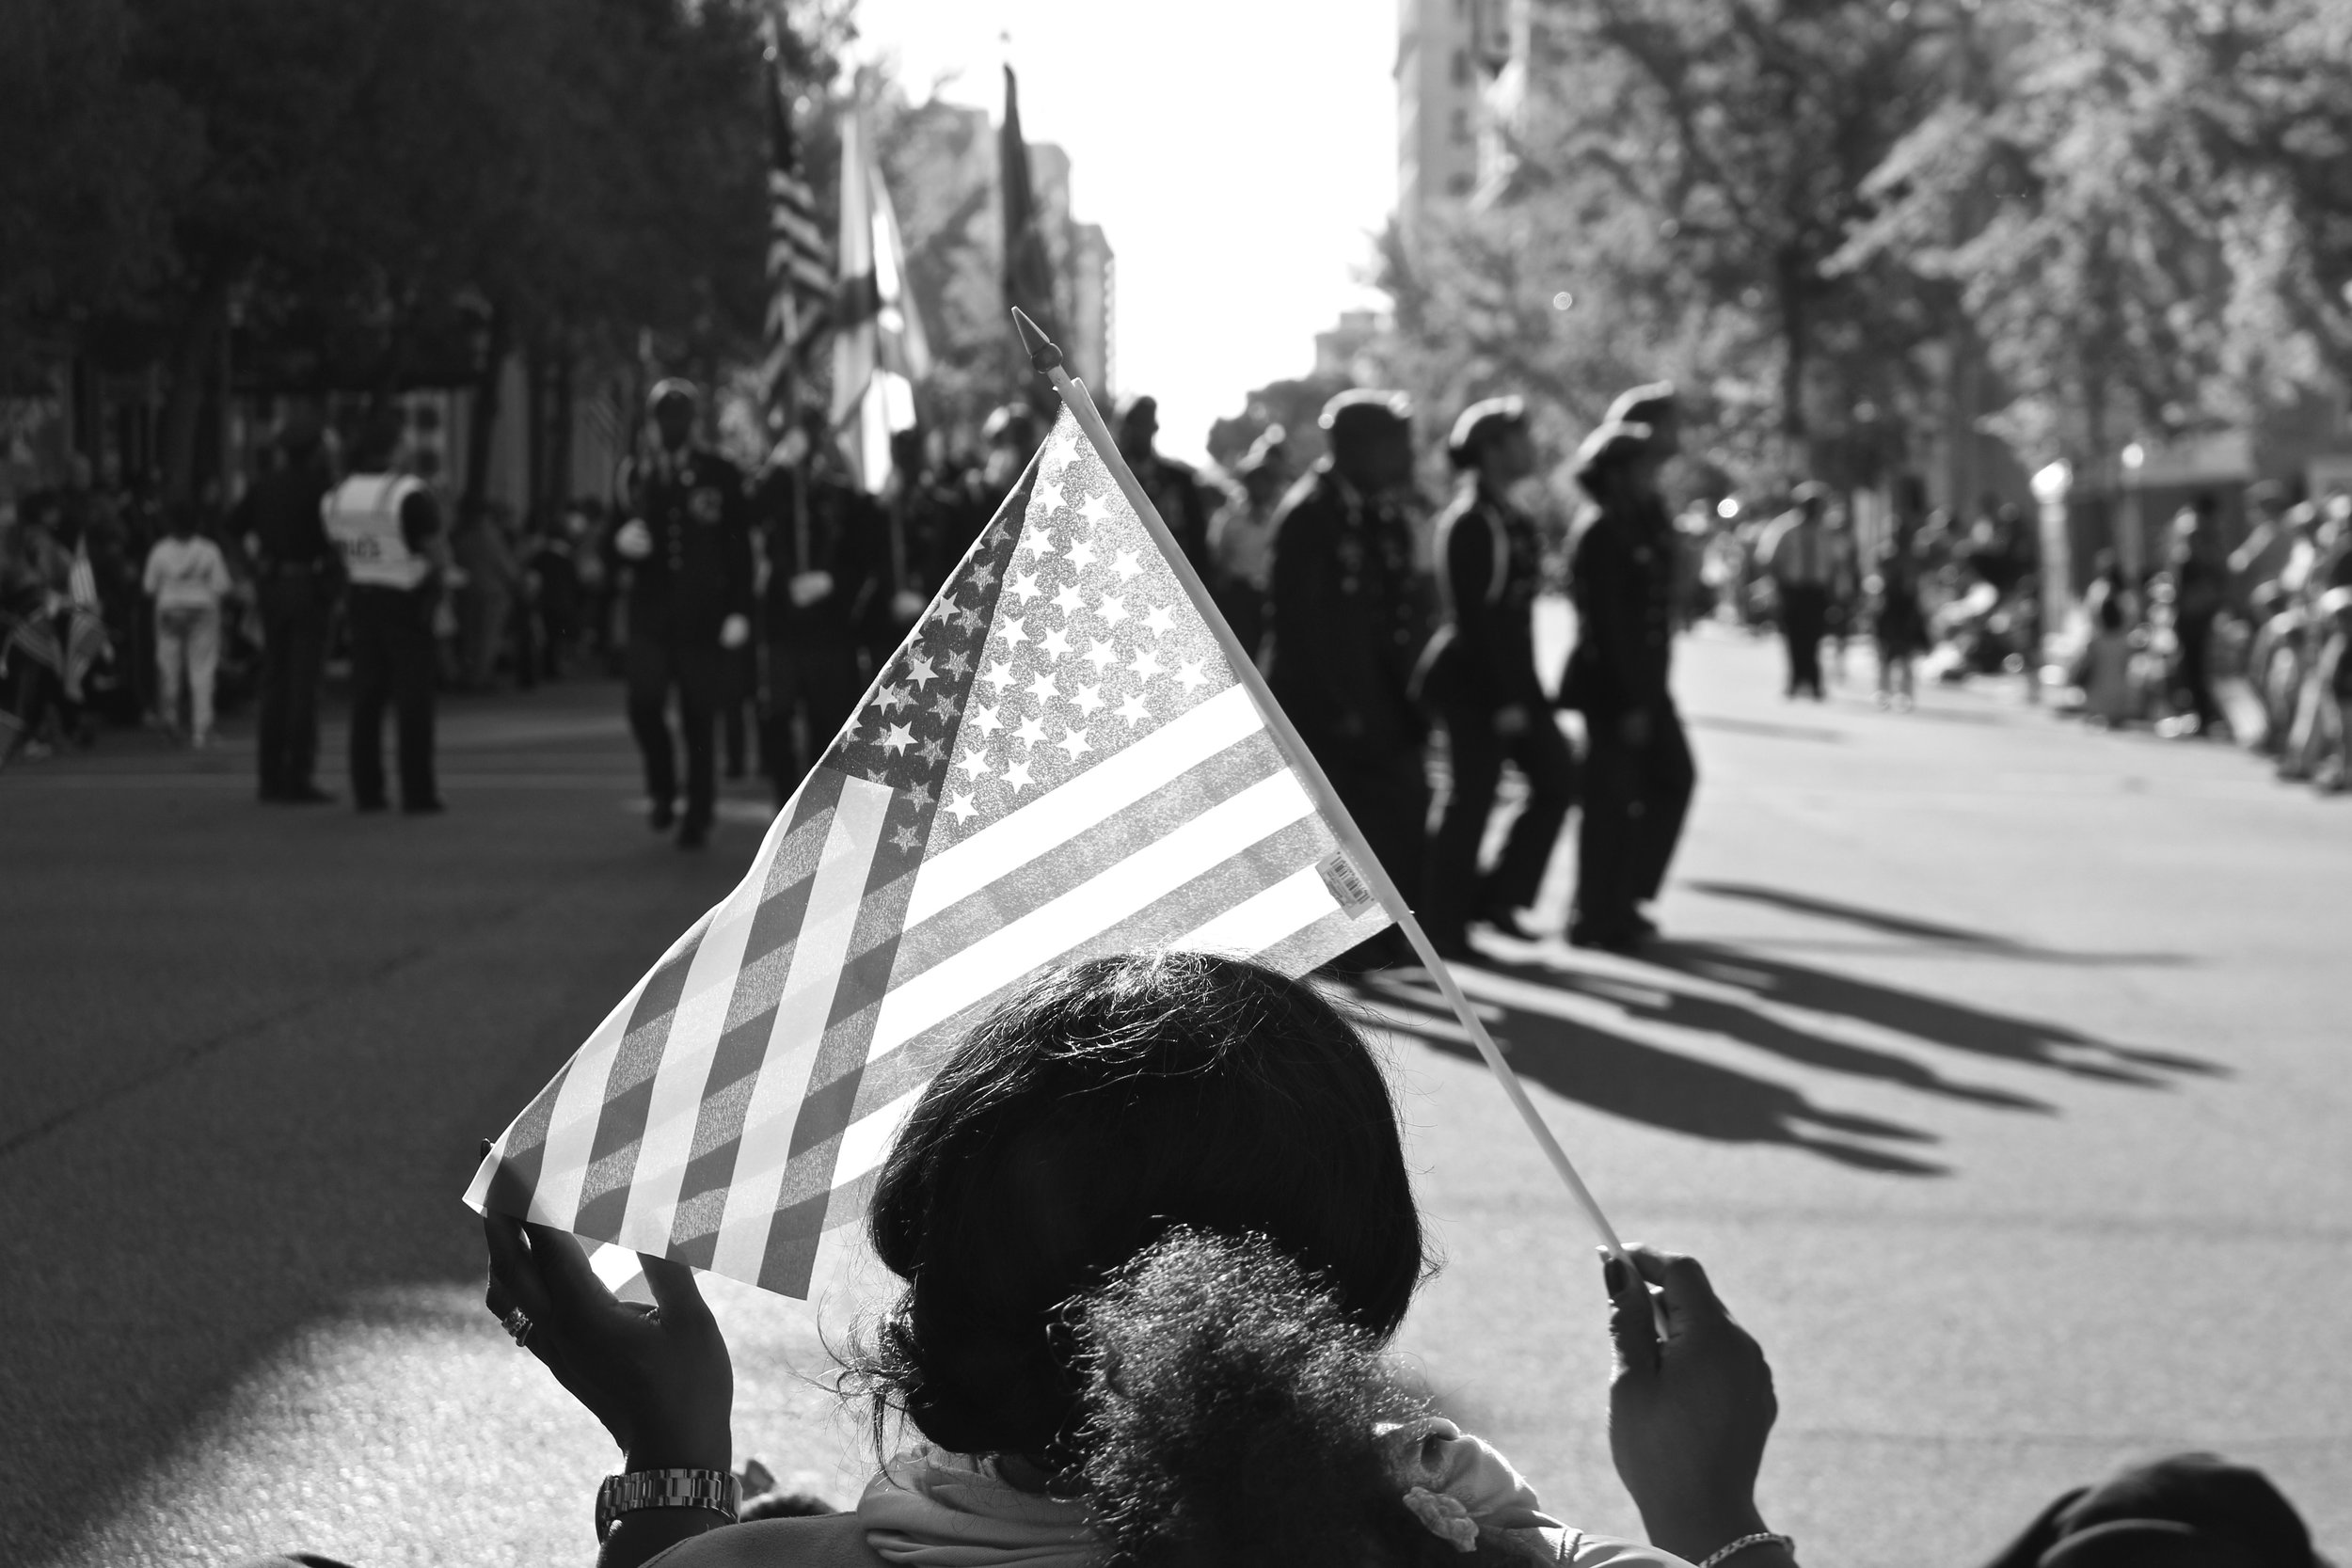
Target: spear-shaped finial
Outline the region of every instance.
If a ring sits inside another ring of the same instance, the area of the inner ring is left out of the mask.
[[[1035,371],[1041,374],[1049,372],[1064,364],[1062,353],[1050,340],[1040,326],[1020,308],[1013,306],[1011,312]]]

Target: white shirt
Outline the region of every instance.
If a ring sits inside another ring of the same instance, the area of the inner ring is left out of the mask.
[[[199,536],[166,536],[153,546],[144,567],[143,587],[161,610],[215,609],[233,584],[222,552],[213,541]]]

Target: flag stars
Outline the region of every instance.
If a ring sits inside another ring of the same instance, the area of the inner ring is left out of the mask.
[[[930,711],[944,721],[950,721],[958,717],[959,709],[953,697],[944,689],[933,701]]]
[[[1009,764],[1002,776],[1004,781],[1015,793],[1032,784],[1029,765],[1025,762]]]
[[[1023,720],[1014,731],[1015,738],[1030,745],[1043,742],[1045,738],[1041,721],[1033,716]]]
[[[997,573],[991,563],[984,560],[976,563],[969,579],[975,589],[984,593],[997,579]]]
[[[1062,487],[1052,479],[1044,479],[1038,483],[1033,492],[1030,510],[1040,517],[1048,516],[1066,503]]]
[[[1050,630],[1040,645],[1042,653],[1047,657],[1057,659],[1070,654],[1073,649],[1063,629],[1056,628]]]
[[[1188,694],[1208,683],[1208,678],[1202,671],[1203,660],[1183,660],[1176,673],[1176,678]]]
[[[1154,653],[1148,649],[1138,648],[1127,668],[1140,680],[1148,680],[1161,673],[1163,668]]]
[[[1124,582],[1140,574],[1143,570],[1133,550],[1120,550],[1117,555],[1110,569]]]
[[[1054,744],[1064,751],[1073,764],[1078,757],[1092,749],[1083,730],[1068,729],[1062,738]]]
[[[987,775],[993,769],[985,749],[975,749],[958,766],[976,781]]]
[[[936,764],[944,760],[946,753],[945,742],[939,737],[928,737],[922,741],[919,750],[920,758],[927,764]]]
[[[919,780],[914,785],[902,791],[911,805],[918,812],[930,806],[935,798],[928,784]]]
[[[894,712],[898,708],[907,705],[911,700],[906,692],[896,684],[883,687],[876,698],[875,706]]]
[[[924,685],[936,677],[935,670],[929,656],[919,651],[909,656],[905,677],[919,689]]]
[[[914,738],[909,724],[894,724],[889,726],[887,732],[879,743],[881,747],[890,752],[895,756],[914,744]]]
[[[911,852],[918,848],[921,843],[921,834],[914,824],[906,824],[898,829],[891,836],[891,841],[903,851]]]
[[[1144,624],[1148,631],[1154,637],[1164,635],[1172,629],[1173,622],[1170,610],[1166,607],[1155,607],[1145,616]]]
[[[1078,508],[1079,515],[1091,525],[1098,526],[1110,517],[1112,510],[1104,495],[1089,496]]]
[[[942,809],[955,816],[960,826],[967,824],[972,817],[978,814],[970,792],[956,792],[946,803]]]
[[[962,651],[951,651],[945,663],[945,669],[947,675],[959,679],[971,670],[971,661]]]
[[[1117,710],[1117,716],[1126,720],[1131,729],[1136,724],[1148,721],[1152,718],[1139,692],[1127,697]]]
[[[1071,545],[1066,553],[1073,567],[1081,571],[1090,566],[1096,553],[1095,547],[1092,543],[1080,539]]]
[[[994,687],[1000,696],[1014,681],[1009,661],[999,661],[993,664],[980,678]]]
[[[996,707],[976,705],[970,711],[969,721],[982,732],[983,737],[992,737],[1002,725]]]
[[[984,618],[976,607],[958,607],[955,616],[966,632],[978,628],[983,623]]]
[[[1053,601],[1056,606],[1067,613],[1075,613],[1084,608],[1083,601],[1075,583],[1065,583],[1056,594]],[[1084,546],[1073,546],[1073,561],[1076,549],[1089,548]]]
[[[1025,531],[1016,553],[1025,552],[1040,560],[1057,553],[1049,532],[1041,527],[1032,527]]]
[[[1105,701],[1100,694],[1098,686],[1080,686],[1073,700],[1083,714],[1090,718],[1097,710],[1105,705]]]
[[[1050,673],[1041,672],[1029,685],[1028,690],[1041,705],[1060,696],[1056,680]]]
[[[1115,628],[1130,615],[1123,601],[1119,595],[1105,594],[1097,606],[1097,613],[1108,626]]]
[[[1038,587],[1035,572],[1017,573],[1008,586],[1008,592],[1018,595],[1025,608],[1029,601],[1039,596],[1042,591]]]
[[[1105,673],[1109,667],[1118,661],[1116,651],[1108,641],[1095,640],[1084,657],[1088,662],[1093,664],[1098,677]]]
[[[1034,640],[1026,630],[1023,621],[1014,617],[1005,617],[1000,622],[1003,637],[1009,646],[1016,648]]]

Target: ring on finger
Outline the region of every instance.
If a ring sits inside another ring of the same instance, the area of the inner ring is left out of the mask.
[[[501,1319],[501,1325],[518,1348],[528,1348],[529,1338],[535,1326],[532,1319],[518,1307],[510,1308]]]

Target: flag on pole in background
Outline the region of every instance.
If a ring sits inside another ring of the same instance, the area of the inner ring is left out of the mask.
[[[842,1255],[901,1121],[949,1051],[972,1025],[1040,970],[1099,956],[1167,947],[1228,953],[1298,975],[1390,924],[1172,569],[1066,409],[1048,443],[771,829],[743,881],[671,948],[498,1141],[469,1190],[468,1202],[805,1298]]]
[[[872,157],[862,115],[851,108],[841,121],[842,160],[839,202],[839,281],[834,294],[834,399],[831,420],[853,470],[867,492],[880,493],[889,477],[889,436],[914,425],[914,385],[930,375],[930,361],[926,335],[906,283],[903,245],[878,163]]]
[[[1054,265],[1043,232],[1019,115],[1016,76],[1010,65],[1005,66],[1005,109],[999,131],[999,171],[1004,250],[1002,277],[1006,307],[1022,309],[1050,336],[1055,336],[1060,320]]]
[[[766,278],[769,294],[761,383],[764,405],[773,424],[789,418],[795,365],[807,341],[821,328],[834,287],[785,89],[773,46],[766,56],[771,165],[769,171],[770,216]]]

